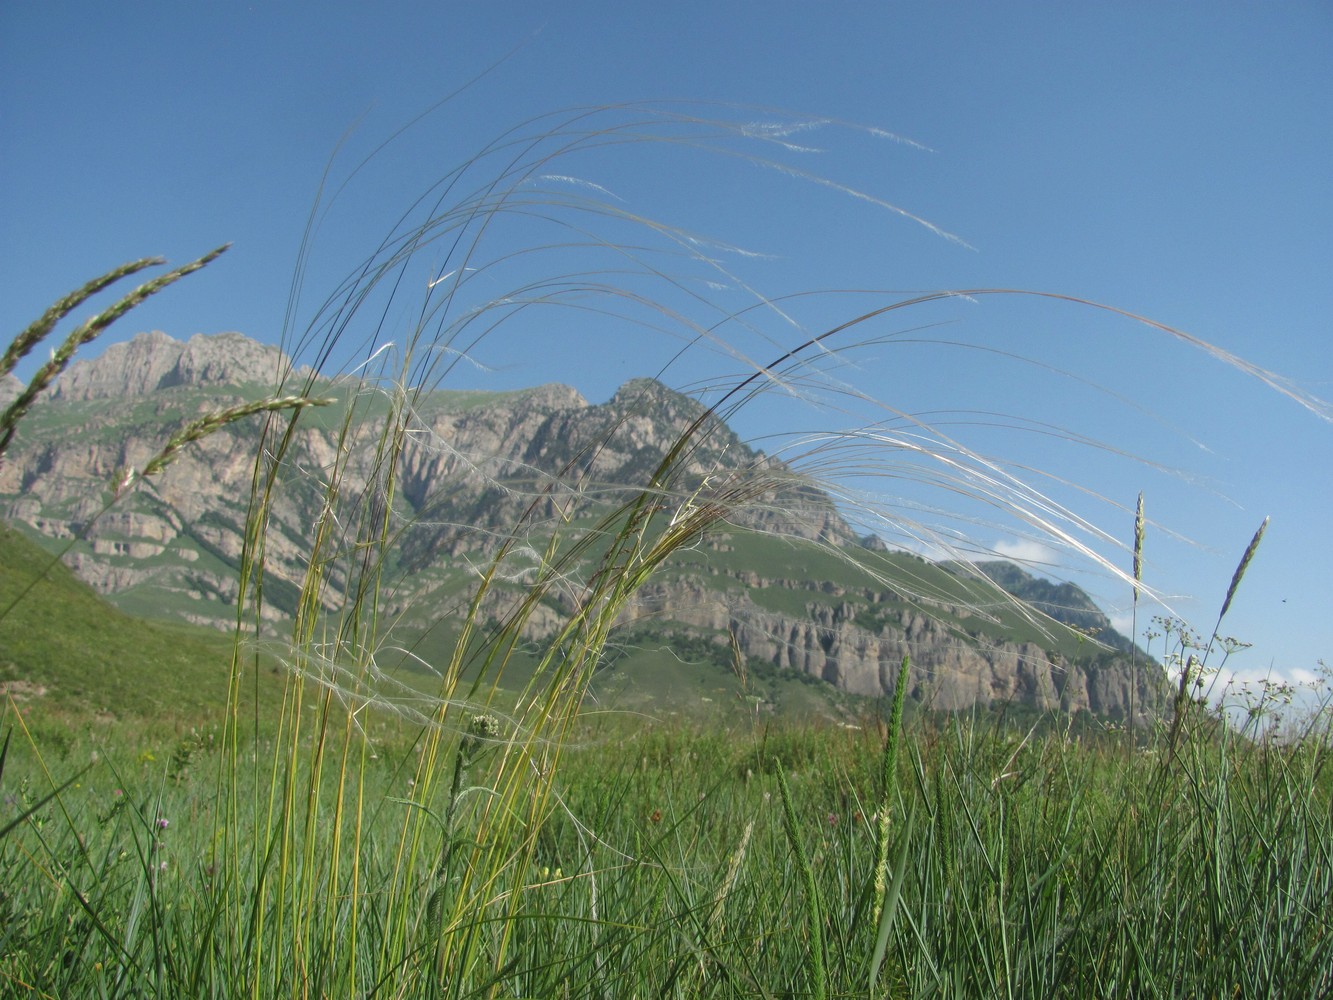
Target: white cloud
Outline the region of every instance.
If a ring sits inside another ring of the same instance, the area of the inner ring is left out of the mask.
[[[1110,613],[1108,617],[1113,627],[1116,631],[1125,636],[1131,638],[1135,638],[1132,634],[1135,623],[1134,615],[1128,613]]]
[[[1323,684],[1324,680],[1320,675],[1313,671],[1302,668],[1292,668],[1290,671],[1291,678],[1296,684],[1311,687],[1317,687]]]
[[[1032,564],[1054,566],[1058,561],[1058,553],[1049,546],[1032,539],[1022,539],[1015,541],[1000,541],[995,544],[994,550],[997,555],[1020,564]]]

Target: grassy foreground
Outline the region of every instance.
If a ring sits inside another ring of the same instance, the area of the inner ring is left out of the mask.
[[[11,710],[5,726],[13,735],[3,777],[0,992],[17,996],[729,997],[734,996],[1323,996],[1333,987],[1333,944],[1327,900],[1333,893],[1333,792],[1326,736],[1280,746],[1201,726],[1172,758],[1162,746],[1127,756],[1122,743],[1083,743],[959,720],[913,726],[902,733],[886,789],[882,726],[731,731],[637,726],[620,719],[579,727],[547,792],[558,805],[539,828],[486,822],[487,802],[505,797],[503,760],[513,749],[499,720],[476,723],[425,771],[429,739],[390,725],[372,743],[355,736],[297,748],[285,775],[271,740],[242,755],[240,809],[221,792],[219,776],[235,766],[215,733],[194,733],[168,754],[124,743],[76,746],[55,760],[25,742],[22,721]],[[504,856],[478,882],[464,859],[478,849]],[[876,880],[879,817],[887,816],[887,865]],[[255,849],[229,856],[227,833]],[[416,816],[430,818],[416,836],[403,836]],[[77,778],[43,805],[53,786]]]

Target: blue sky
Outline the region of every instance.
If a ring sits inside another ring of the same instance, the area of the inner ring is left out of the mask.
[[[661,100],[693,103],[655,106],[744,124],[828,120],[888,131],[912,143],[837,124],[786,135],[800,150],[713,136],[714,152],[656,143],[575,155],[558,169],[618,206],[764,255],[717,252],[733,273],[710,284],[685,261],[682,283],[728,310],[741,306],[740,280],[770,296],[826,289],[874,289],[874,293],[791,299],[790,315],[812,333],[916,290],[1007,287],[1058,292],[1113,305],[1179,328],[1289,378],[1315,397],[1333,398],[1333,192],[1333,11],[1325,4],[1076,4],[498,3],[479,4],[7,4],[0,12],[0,321],[17,332],[57,296],[120,261],[159,253],[177,264],[231,240],[227,256],[135,312],[110,339],[158,328],[178,337],[234,329],[271,342],[280,338],[303,232],[325,166],[336,189],[385,138],[489,67],[491,71],[388,145],[342,189],[320,222],[294,323],[299,328],[422,191],[506,128],[558,108]],[[1223,631],[1256,644],[1232,665],[1247,673],[1300,677],[1333,652],[1333,426],[1304,407],[1195,350],[1132,322],[1057,301],[996,297],[904,310],[837,340],[848,352],[837,377],[901,412],[928,414],[975,449],[1045,470],[1107,497],[1109,505],[1045,478],[1051,492],[1128,542],[1137,492],[1147,493],[1148,579],[1200,628],[1210,629],[1238,556],[1265,514],[1273,521]],[[509,386],[564,380],[599,401],[627,377],[658,373],[679,343],[576,310],[548,309],[519,318],[509,339],[489,339],[454,384]],[[774,396],[736,418],[746,436],[824,431],[887,415],[868,406],[840,415]],[[1160,469],[976,416],[981,411],[1046,422],[1160,463]],[[926,503],[930,496],[887,479],[889,455],[849,454],[855,485]],[[900,207],[956,239],[872,203],[726,154],[753,152]],[[770,312],[762,337],[735,329],[735,341],[760,361],[800,339],[798,329]],[[737,371],[736,361],[697,351],[664,373],[676,385]],[[969,529],[984,546],[1043,555],[1006,525],[983,523]],[[1115,614],[1125,611],[1127,587],[1067,568]],[[1075,372],[1106,391],[1006,358],[1009,353]],[[551,238],[520,223],[486,248],[501,255],[508,240]],[[411,314],[405,298],[386,318],[386,337]],[[420,267],[446,269],[444,251],[429,250]],[[558,273],[580,266],[575,254],[550,259]]]

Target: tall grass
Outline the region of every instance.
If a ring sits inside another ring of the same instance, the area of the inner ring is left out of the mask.
[[[213,862],[210,817],[218,804],[208,762],[179,782],[150,765],[102,767],[46,804],[6,773],[6,787],[34,810],[4,840],[8,869],[3,970],[10,993],[233,996],[244,988],[267,995],[729,996],[942,994],[964,996],[1319,996],[1333,986],[1325,899],[1331,889],[1328,737],[1291,746],[1247,740],[1228,730],[1189,739],[1179,767],[1165,769],[1151,753],[1126,758],[1118,741],[1080,743],[952,719],[912,729],[898,775],[888,899],[879,921],[873,917],[879,741],[872,728],[741,733],[615,724],[582,731],[561,759],[561,809],[547,819],[527,856],[491,876],[486,897],[461,868],[478,841],[494,837],[477,799],[497,795],[504,762],[474,750],[456,786],[452,763],[438,790],[434,838],[407,880],[401,870],[403,812],[422,810],[409,778],[416,755],[406,732],[360,763],[355,784],[368,807],[339,831],[326,824],[309,831],[318,845],[283,861],[280,843],[242,859],[242,872],[225,872]],[[318,779],[307,762],[292,778],[302,792],[290,822],[305,828],[304,798]],[[286,899],[262,888],[287,865]],[[779,770],[750,770],[757,754],[781,756]],[[471,914],[447,896],[460,889],[475,893]],[[255,895],[231,902],[231,880]],[[324,775],[324,795],[337,795],[337,782]],[[359,856],[346,853],[359,829]],[[128,743],[112,756],[134,760]]]
[[[1,846],[10,871],[0,976],[15,995],[300,997],[959,995],[1273,995],[1329,989],[1330,941],[1320,901],[1331,889],[1326,730],[1292,747],[1246,740],[1224,727],[1171,728],[1134,754],[951,719],[903,736],[904,661],[886,729],[701,733],[639,726],[597,727],[581,715],[589,681],[635,594],[666,561],[722,524],[783,503],[810,480],[782,464],[700,465],[719,422],[766,391],[806,391],[839,339],[884,315],[955,293],[899,299],[755,358],[727,335],[769,341],[764,316],[789,329],[781,300],[756,293],[743,309],[723,309],[691,290],[699,273],[744,285],[700,237],[641,217],[564,173],[566,159],[627,143],[685,146],[781,169],[791,127],[735,126],[661,106],[582,110],[526,122],[443,176],[303,324],[290,315],[285,345],[291,358],[349,370],[339,381],[351,400],[317,479],[321,510],[308,535],[298,609],[277,645],[288,669],[284,699],[270,717],[242,716],[242,693],[276,639],[265,625],[268,526],[282,494],[310,472],[292,460],[316,385],[291,369],[275,388],[255,462],[224,723],[214,749],[177,769],[106,760],[74,786],[50,772],[33,740]],[[458,636],[426,699],[395,687],[383,664],[402,644],[396,598],[403,553],[425,530],[399,495],[401,462],[412,447],[448,451],[417,408],[481,344],[538,307],[588,310],[680,338],[685,350],[714,349],[744,368],[676,438],[640,484],[599,482],[597,459],[618,428],[518,499],[498,475],[488,485],[519,506],[507,535],[474,545],[475,588],[466,607],[441,610]],[[983,499],[1138,588],[1147,585],[1097,548],[1109,535],[961,443],[914,418],[900,435],[876,427],[820,442],[807,469],[826,472],[867,444],[934,462],[943,492]],[[504,684],[534,616],[557,607],[562,617],[515,696]],[[163,449],[160,465],[191,440],[248,409],[187,428]],[[552,235],[517,247],[490,248],[505,224]],[[11,705],[7,724],[22,736],[24,720]]]

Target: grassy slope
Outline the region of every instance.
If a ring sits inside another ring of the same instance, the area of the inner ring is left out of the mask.
[[[0,608],[6,607],[42,568],[50,569],[0,622],[0,678],[26,715],[40,714],[78,723],[93,718],[186,723],[219,716],[224,707],[231,638],[204,628],[134,617],[103,600],[42,548],[11,528],[0,529]],[[729,652],[702,640],[686,651],[643,636],[629,638],[594,685],[588,706],[593,711],[706,721],[739,721],[752,715],[756,701],[771,704],[778,715],[791,718],[840,717],[858,701],[814,680],[770,671],[740,679],[728,668]],[[439,625],[412,647],[414,654],[433,666],[447,664],[456,635],[455,629]],[[503,671],[501,689],[516,691],[527,682],[537,661],[521,649]],[[426,670],[403,669],[393,675],[425,692],[437,685]],[[267,668],[260,673],[261,695],[277,705],[281,696],[280,678]],[[396,666],[387,656],[384,667]]]
[[[216,716],[223,710],[230,641],[225,635],[158,620],[153,607],[130,607],[150,619],[136,618],[102,600],[58,562],[0,623],[0,683],[22,682],[13,691],[27,712],[36,709],[71,718],[102,717],[189,720]],[[729,722],[755,717],[758,704],[764,717],[847,719],[862,714],[873,706],[808,677],[751,664],[741,677],[722,637],[665,635],[649,626],[621,631],[590,693],[588,708],[619,715]],[[749,588],[746,592],[759,606],[799,616],[809,602],[865,604],[865,615],[893,616],[908,605],[891,599],[871,606],[857,591],[884,589],[869,575],[819,547],[733,529],[722,551],[704,553],[687,553],[663,575],[689,574],[714,587],[740,587],[728,571],[752,570],[769,579],[808,578],[810,586]],[[887,576],[945,601],[978,601],[978,584],[908,555],[860,552]],[[0,607],[6,606],[52,555],[7,527],[0,532]],[[448,663],[457,631],[441,621],[415,642],[410,640],[426,624],[409,613],[403,638],[416,656],[438,668]],[[999,610],[1005,630],[973,618],[966,624],[990,634],[1038,639],[1034,626],[1006,607]],[[530,651],[519,649],[500,677],[501,689],[517,692],[527,682],[537,661]],[[427,671],[408,668],[394,675],[417,689],[430,692],[437,684]],[[280,697],[279,678],[265,669],[260,684],[275,705]],[[826,580],[849,592],[842,598],[819,592],[817,582]],[[442,587],[456,601],[458,588],[472,578],[466,574]],[[391,655],[380,666],[393,669]]]
[[[217,713],[225,700],[231,645],[229,637],[205,629],[134,618],[110,606],[42,549],[10,528],[0,528],[0,682],[5,683],[26,713],[33,710],[71,717],[102,715],[126,720],[170,717],[185,722]],[[40,573],[36,582],[9,612],[3,612]]]

